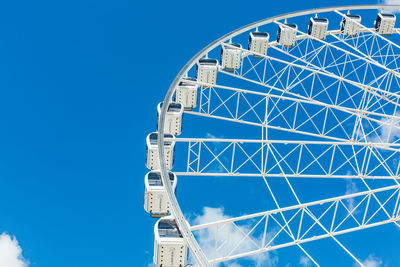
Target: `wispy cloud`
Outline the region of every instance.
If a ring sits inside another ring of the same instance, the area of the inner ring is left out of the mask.
[[[4,233],[0,235],[0,266],[5,267],[26,267],[28,266],[28,262],[23,258],[22,254],[22,250],[18,243],[18,242],[15,237],[10,236],[5,233]]]
[[[382,265],[383,263],[384,262],[380,259],[372,255],[369,255],[367,259],[366,259],[362,262],[365,267],[377,267]],[[354,266],[358,266],[358,264],[354,264]]]
[[[206,134],[206,138],[215,139],[222,138],[224,137],[218,137],[208,132]]]
[[[399,141],[400,135],[400,112],[396,112],[392,118],[383,118],[379,121],[375,131],[371,127],[368,123],[363,124],[363,128],[366,136],[364,136],[364,132],[360,129],[357,130],[357,139],[369,142],[378,143],[390,143],[394,141],[396,142]]]
[[[350,179],[349,179],[347,180],[346,181],[346,188],[345,195],[347,195],[359,192],[360,191],[355,182]],[[355,203],[354,198],[349,198],[348,200],[347,198],[348,207],[351,212],[354,209],[355,205]]]
[[[218,161],[214,161],[214,165],[213,163],[210,168],[209,166],[207,169],[208,172],[214,172],[219,173],[224,172],[224,168]],[[221,143],[217,142],[215,142],[211,148],[212,148],[214,154],[216,155],[220,152],[222,145]],[[218,137],[208,132],[206,134],[206,138],[211,139],[224,139],[224,137],[222,136],[218,136]],[[223,155],[219,157],[219,160],[222,160],[222,162],[227,162],[228,158],[224,155]]]
[[[381,1],[381,3],[389,5],[400,5],[400,0],[385,0]]]
[[[240,264],[236,263],[232,263],[228,265],[226,266],[228,267],[242,267]]]
[[[383,0],[379,1],[379,3],[387,5],[400,5],[400,0]],[[398,13],[400,12],[400,10],[395,10],[389,9],[391,10],[385,10],[385,12]]]
[[[307,257],[302,255],[300,258],[299,263],[300,265],[305,267],[312,266],[311,260]]]
[[[223,227],[218,230],[218,237],[229,236],[229,244],[224,244],[222,250],[229,250],[234,248],[236,244],[242,241],[242,243],[236,251],[247,251],[255,249],[254,244],[248,239],[243,240],[243,234],[231,227]],[[200,245],[206,255],[210,258],[214,258],[215,238],[217,229],[215,227],[211,227],[198,232],[197,237]],[[223,208],[219,208],[203,207],[203,214],[196,217],[193,221],[194,224],[202,224],[222,220],[232,218],[225,214]],[[255,263],[251,266],[276,266],[278,259],[276,253],[261,253],[248,257]],[[238,226],[243,233],[247,233],[251,230],[252,226],[250,225],[242,225]],[[240,267],[240,264],[234,262],[224,266],[235,267]]]
[[[400,113],[396,112],[395,116],[398,118],[391,118],[383,119],[381,120],[380,135],[381,142],[387,143],[385,142],[389,143],[400,137]]]

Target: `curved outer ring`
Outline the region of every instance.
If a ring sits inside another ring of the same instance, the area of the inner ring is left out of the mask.
[[[221,37],[204,48],[193,57],[180,71],[171,84],[164,99],[164,103],[170,103],[176,87],[181,79],[202,57],[222,43],[242,33],[257,27],[279,20],[300,16],[331,11],[378,9],[400,9],[400,5],[361,5],[357,6],[345,6],[324,8],[312,9],[296,12],[292,12],[262,20],[246,25]],[[168,182],[168,172],[165,161],[164,154],[164,122],[168,105],[163,105],[161,111],[158,124],[158,131],[159,135],[158,142],[160,168],[162,180],[166,190],[172,213],[182,234],[197,262],[201,266],[211,266],[208,261],[208,260],[190,230],[190,227],[187,223],[179,206],[171,186]]]

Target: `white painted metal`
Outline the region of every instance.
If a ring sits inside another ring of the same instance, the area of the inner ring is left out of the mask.
[[[392,14],[382,13],[378,13],[375,23],[375,28],[377,32],[383,35],[389,36],[390,35],[394,32],[394,29],[396,20],[396,16]]]
[[[360,30],[359,22],[360,24],[361,22],[361,16],[357,15],[350,14],[346,14],[342,19],[340,26],[341,29],[344,34],[350,37],[353,37],[359,34]]]
[[[167,215],[170,211],[170,207],[164,186],[163,185],[160,172],[158,171],[150,171],[145,176],[145,194],[144,207],[147,212],[151,214],[152,217],[159,217]],[[177,180],[175,173],[169,172],[169,178],[171,182],[171,185],[174,191],[176,190]]]
[[[180,135],[182,131],[183,115],[183,109],[184,111],[182,104],[173,102],[168,104],[167,114],[166,114],[164,126],[164,133],[169,134],[176,135],[174,136]],[[161,111],[162,103],[159,103],[157,107],[157,117],[159,117]]]
[[[283,23],[285,24],[280,24],[279,27],[277,37],[277,42],[283,46],[281,47],[287,48],[291,48],[295,43],[296,39],[296,35],[297,25],[295,24]]]
[[[390,165],[379,156],[384,153],[390,158],[400,158],[400,144],[365,143],[361,142],[294,141],[286,140],[256,140],[234,139],[200,139],[196,138],[184,139],[178,138],[177,142],[187,143],[188,155],[186,171],[178,170],[179,175],[233,176],[252,177],[282,177],[282,170],[275,168],[282,165],[286,167],[285,177],[329,179],[335,178],[348,179],[380,179],[398,181],[400,175],[398,166]],[[275,153],[274,159],[269,158],[260,162],[252,160],[260,156],[263,152],[267,154]],[[334,164],[337,158],[343,156],[347,158],[337,165]],[[376,174],[379,168],[387,169],[385,174]],[[213,156],[203,157],[201,151],[206,151]],[[247,166],[243,167],[248,161],[253,164]],[[214,168],[222,170],[215,174]],[[361,171],[357,166],[364,166]],[[292,162],[293,157],[299,160]],[[355,150],[348,150],[349,146]],[[371,161],[376,163],[370,165]],[[231,149],[236,146],[236,150]]]
[[[276,249],[314,241],[332,236],[342,235],[347,233],[398,221],[400,220],[400,216],[388,216],[386,220],[382,221],[373,221],[376,214],[376,210],[382,209],[383,205],[373,208],[370,206],[364,207],[363,204],[367,203],[371,198],[372,194],[386,191],[391,193],[387,199],[394,199],[399,196],[399,185],[394,186],[332,198],[289,207],[282,208],[228,219],[191,227],[192,231],[199,231],[215,227],[226,227],[226,225],[236,225],[251,220],[257,220],[268,227],[267,217],[271,221],[275,220],[282,214],[291,214],[289,221],[297,219],[304,215],[303,210],[316,222],[310,226],[301,223],[304,220],[300,220],[300,226],[296,231],[297,238],[293,238],[289,243],[282,242],[282,235],[288,235],[288,224],[284,225],[264,246],[258,246],[258,249],[237,253],[233,250],[228,254],[216,259],[212,260],[213,263],[230,260]],[[311,230],[318,228],[328,228],[332,226],[334,227],[326,233],[317,236],[310,234]],[[347,215],[338,220],[336,216],[338,210],[334,208],[338,205],[347,208]],[[321,211],[318,215],[314,215],[311,211],[312,207],[319,207],[322,205],[325,211]],[[348,201],[356,198],[360,199],[355,207],[348,209]],[[356,214],[363,214],[366,219],[362,222],[353,216]]]
[[[186,265],[187,259],[187,246],[185,241],[175,221],[172,216],[168,216],[158,220],[154,227],[154,255],[153,259],[155,264],[159,266],[166,267],[182,267]]]
[[[390,223],[396,223],[399,219],[399,167],[388,164],[390,160],[398,156],[399,151],[398,142],[389,137],[379,137],[382,127],[397,129],[399,97],[397,92],[389,91],[388,79],[396,80],[400,75],[396,66],[399,56],[398,45],[382,36],[380,32],[362,25],[361,21],[346,19],[341,25],[341,29],[328,32],[325,41],[296,29],[293,49],[287,50],[291,45],[277,46],[283,42],[268,42],[269,46],[284,57],[271,56],[249,49],[247,53],[241,48],[243,64],[233,73],[213,68],[210,75],[199,68],[201,59],[207,57],[208,53],[243,33],[258,31],[264,24],[275,23],[281,27],[285,21],[295,17],[320,14],[330,12],[342,15],[339,11],[364,10],[400,9],[400,6],[366,5],[317,9],[287,14],[251,24],[224,36],[206,47],[187,63],[172,83],[164,101],[170,101],[178,84],[196,64],[198,65],[196,85],[200,85],[199,106],[191,114],[243,123],[252,127],[258,126],[263,129],[263,137],[257,140],[182,138],[176,140],[180,143],[187,142],[188,146],[187,170],[176,173],[188,175],[257,176],[263,178],[277,206],[277,210],[260,214],[259,224],[265,224],[264,233],[268,235],[268,222],[278,222],[277,215],[283,219],[278,235],[285,234],[293,241],[276,244],[266,238],[258,248],[244,252],[236,251],[242,241],[232,245],[233,250],[225,250],[223,245],[215,247],[214,258],[207,258],[191,232],[201,231],[200,226],[188,226],[177,202],[170,183],[166,183],[166,192],[177,224],[194,257],[200,266],[210,266],[210,264],[248,256],[292,245],[298,246],[313,263],[318,266],[316,260],[302,247],[302,243],[324,238],[332,238],[357,264],[362,265],[355,255],[337,239],[338,235]],[[302,204],[287,177],[327,178],[358,179],[365,184],[366,190],[360,193],[317,201],[318,205],[328,205],[330,210],[336,210],[329,226],[320,218],[326,215],[315,214],[311,210],[313,203]],[[309,236],[303,231],[292,229],[289,224],[295,218],[283,210],[291,207],[280,207],[265,177],[280,177],[266,165],[265,151],[269,151],[269,159],[274,161],[281,176],[291,189],[298,202],[291,210],[296,216],[307,217],[315,222],[312,227],[319,227],[324,233],[317,236]],[[252,83],[265,88],[264,93],[217,84],[216,76],[218,71],[235,79]],[[294,132],[318,139],[310,141],[268,140],[267,129]],[[231,157],[221,156],[221,152],[228,147],[245,152],[243,160],[254,165],[254,173],[242,173],[240,164],[234,165],[235,152],[231,153]],[[325,150],[313,154],[310,165],[320,166],[319,173],[311,174],[307,172],[308,165],[302,165],[302,153],[313,152],[315,146],[326,146]],[[161,173],[164,182],[168,179],[167,167],[164,161],[166,150],[162,144],[171,140],[161,135],[158,141]],[[346,98],[333,96],[327,100],[320,100],[318,96],[328,92],[334,86],[347,94],[358,88],[357,94],[351,94]],[[376,189],[370,188],[365,181],[374,178],[391,180],[394,185]],[[297,167],[279,148],[285,144],[293,148],[289,154],[296,152],[300,155]],[[330,165],[337,153],[342,153],[346,159],[341,161],[352,174],[340,173],[340,166]],[[241,231],[234,222],[245,218],[238,217],[229,222],[214,222],[219,229],[225,225]],[[237,97],[237,101],[229,101],[219,96],[218,105],[214,96],[219,95],[219,89],[231,92],[229,99]],[[213,152],[212,158],[205,159],[200,151],[194,151],[195,144]],[[346,201],[363,197],[365,205],[362,211],[360,203],[351,209]],[[213,161],[221,165],[221,171],[217,173],[209,172],[206,165]],[[158,131],[163,134],[166,107],[161,108]],[[264,161],[254,162],[255,152],[246,147],[257,145]],[[385,72],[379,74],[359,71],[363,66],[371,66]],[[278,113],[261,114],[256,110],[261,104]],[[337,214],[338,206],[347,210],[347,216],[339,221]],[[390,49],[384,50],[384,45],[378,48],[366,45],[378,41],[385,42]],[[320,75],[326,80],[335,79],[330,83],[323,83],[322,87],[314,87],[314,81],[321,81]],[[296,115],[301,110],[307,112],[302,122]],[[243,233],[246,239],[252,239],[254,244],[257,240],[253,239],[251,232]],[[277,69],[274,62],[286,63],[284,68]],[[381,192],[390,192],[386,199],[377,196]],[[327,59],[331,52],[340,53],[333,59]],[[307,79],[312,79],[313,86],[305,87]],[[248,73],[256,73],[257,79],[248,77]],[[254,62],[248,55],[255,55],[258,62]],[[281,102],[290,103],[284,108],[280,107]],[[356,212],[363,215],[362,220],[357,219]],[[243,110],[240,103],[246,103],[248,108]],[[294,90],[304,86],[304,93]],[[220,150],[213,149],[212,144],[218,144]],[[391,200],[396,200],[396,205],[387,205]],[[333,114],[334,123],[330,119],[326,114]],[[260,97],[256,102],[251,102],[250,98]],[[266,66],[261,71],[256,68],[262,65]],[[316,110],[306,108],[310,103]],[[347,225],[350,218],[355,225]],[[215,243],[222,239],[216,235]],[[323,124],[318,122],[321,113]],[[329,154],[329,162],[323,159]],[[197,162],[206,160],[202,166]],[[288,72],[297,74],[289,77]],[[355,125],[349,130],[349,123]],[[376,174],[376,168],[383,170]],[[291,107],[296,112],[288,112]],[[266,71],[267,65],[272,73]],[[191,164],[196,161],[197,167]],[[248,114],[254,116],[250,120]],[[333,124],[336,128],[328,128]],[[226,242],[233,242],[228,238]]]
[[[208,84],[213,85],[215,84],[217,79],[218,65],[218,61],[215,59],[200,59],[197,64],[197,66],[196,77],[199,82]]]
[[[232,71],[236,70],[240,68],[241,62],[242,50],[241,52],[242,45],[240,44],[235,44],[229,43],[231,44],[223,44],[221,48],[221,66],[228,71]]]
[[[146,157],[146,167],[151,170],[156,170],[160,169],[160,163],[158,155],[159,149],[157,142],[159,135],[156,131],[148,135],[146,139],[147,150]],[[174,158],[174,151],[175,145],[174,136],[170,134],[162,134],[166,137],[170,139],[164,143],[163,147],[165,150],[165,155],[163,159],[165,165],[168,170],[172,169]],[[165,184],[163,179],[164,186]]]
[[[255,57],[262,57],[256,54],[266,55],[267,53],[269,38],[269,34],[266,32],[251,32],[249,36],[248,46],[248,50],[252,52],[254,52],[253,55]]]
[[[193,78],[183,78],[179,84],[176,89],[175,96],[175,100],[176,102],[181,104],[184,108],[184,109],[191,110],[197,106],[197,97],[198,85],[195,83],[193,83],[197,80]]]
[[[329,204],[333,202],[343,201],[349,199],[357,197],[364,197],[361,199],[368,199],[369,195],[373,193],[377,193],[381,192],[390,191],[390,190],[398,194],[400,186],[396,184],[396,186],[385,187],[368,191],[360,192],[343,196],[326,199],[321,200],[288,207],[261,212],[242,216],[204,224],[201,225],[191,226],[191,230],[198,230],[218,225],[223,224],[260,217],[266,215],[272,215],[291,210],[301,209],[308,208],[312,206],[324,204]],[[351,212],[354,213],[354,210]],[[370,214],[371,216],[374,214]]]
[[[329,21],[325,18],[312,18],[314,17],[310,18],[310,22],[308,28],[308,34],[314,37],[314,38],[323,40],[326,38]]]

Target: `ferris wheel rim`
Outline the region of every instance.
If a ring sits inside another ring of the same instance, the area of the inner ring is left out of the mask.
[[[275,22],[279,20],[292,18],[307,15],[326,12],[349,10],[372,10],[395,9],[400,9],[400,5],[357,5],[339,6],[322,8],[310,9],[299,11],[291,12],[261,20],[249,24],[224,35],[212,42],[201,50],[187,62],[175,77],[166,94],[163,102],[168,104],[172,101],[172,97],[179,82],[184,76],[196,63],[200,59],[206,55],[210,51],[214,49],[226,41],[242,33],[260,26]],[[158,151],[158,157],[160,164],[160,172],[170,206],[172,215],[176,221],[178,227],[197,263],[201,266],[212,266],[195,238],[190,227],[187,223],[183,214],[180,208],[173,190],[168,180],[168,171],[165,160],[164,141],[164,124],[168,107],[168,105],[162,105],[158,122],[158,137],[157,141]]]

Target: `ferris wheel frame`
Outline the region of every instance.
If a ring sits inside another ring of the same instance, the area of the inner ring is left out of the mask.
[[[356,6],[352,5],[350,6],[344,6],[312,9],[296,12],[292,12],[258,21],[247,25],[231,32],[214,41],[199,52],[182,68],[171,84],[165,96],[163,103],[168,103],[162,106],[158,122],[158,138],[157,142],[161,176],[167,195],[170,206],[171,212],[178,226],[181,233],[197,263],[201,266],[211,266],[210,262],[205,255],[195,238],[189,225],[188,225],[176,199],[173,188],[169,182],[168,169],[166,165],[164,154],[164,124],[169,103],[172,101],[173,94],[180,81],[195,64],[209,52],[237,35],[264,25],[272,23],[276,23],[279,25],[280,21],[300,16],[316,14],[326,12],[334,12],[356,10],[372,10],[395,9],[400,9],[400,5],[362,5]],[[354,259],[362,265],[356,258]]]

